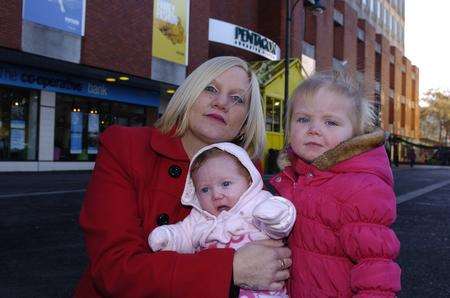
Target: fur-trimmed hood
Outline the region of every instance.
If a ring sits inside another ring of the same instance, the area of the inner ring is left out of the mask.
[[[243,148],[232,143],[225,142],[221,143],[218,143],[206,146],[199,150],[191,160],[183,194],[182,193],[181,203],[187,206],[191,206],[203,214],[208,217],[216,217],[201,209],[195,190],[191,175],[191,166],[199,155],[203,152],[213,148],[217,148],[233,155],[238,158],[242,165],[247,169],[250,174],[252,182],[248,189],[241,197],[235,206],[228,211],[224,211],[220,213],[219,217],[225,216],[226,217],[230,214],[234,213],[235,210],[239,210],[248,203],[248,201],[263,189],[263,183],[261,175],[251,160],[247,152]],[[220,169],[225,171],[228,169]]]
[[[302,168],[308,168],[313,167],[321,171],[328,171],[333,173],[356,172],[361,172],[375,174],[391,185],[392,183],[392,175],[386,153],[383,145],[385,140],[385,132],[380,129],[376,129],[369,133],[357,136],[342,143],[318,157],[309,164],[304,161],[295,154],[289,147],[286,153],[281,154],[278,161],[280,168],[284,168],[292,165],[297,172]]]

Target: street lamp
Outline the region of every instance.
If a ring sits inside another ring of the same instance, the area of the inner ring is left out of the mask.
[[[291,0],[286,0],[286,9],[285,32],[285,63],[284,68],[285,78],[284,99],[283,114],[283,119],[285,119],[286,108],[289,95],[289,75],[290,53],[290,37],[291,33],[290,30],[292,18],[293,11],[300,0],[297,0],[291,8]],[[321,5],[320,0],[303,0],[303,4],[305,8],[312,11],[317,14],[322,14],[325,9],[325,7]],[[304,22],[304,26],[307,24]]]

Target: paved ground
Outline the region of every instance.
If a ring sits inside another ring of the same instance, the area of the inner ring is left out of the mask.
[[[88,183],[90,173],[76,173],[4,174],[0,175],[0,297],[71,297],[73,289],[87,261],[84,250],[81,232],[77,224],[78,215],[82,200],[82,191]],[[399,262],[403,270],[402,279],[403,290],[398,297],[450,297],[450,183],[442,187],[404,202],[398,205],[398,218],[394,228],[402,244],[402,248]],[[427,186],[450,180],[450,168],[416,167],[412,169],[401,167],[394,170],[396,182],[395,190],[399,197],[404,197]]]

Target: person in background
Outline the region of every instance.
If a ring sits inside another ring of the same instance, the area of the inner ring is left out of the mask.
[[[414,147],[411,146],[408,150],[408,152],[407,153],[411,169],[414,165],[416,160],[416,156],[415,152]]]
[[[236,251],[230,248],[204,250],[194,254],[181,254],[174,252],[151,252],[147,243],[147,235],[157,226],[179,222],[187,216],[191,209],[182,205],[180,200],[185,184],[190,159],[204,146],[219,142],[232,142],[244,148],[255,161],[261,158],[265,140],[264,121],[257,78],[244,61],[235,57],[216,57],[200,65],[175,92],[163,115],[153,127],[131,127],[111,126],[102,134],[94,171],[81,209],[80,222],[84,235],[89,264],[75,291],[75,297],[228,297],[232,293],[236,293],[237,286],[261,290],[278,290],[283,288],[288,275],[278,273],[291,265],[290,250],[281,241],[265,240],[248,243]],[[285,266],[280,268],[281,260]]]
[[[283,196],[292,200],[297,210],[297,221],[289,239],[293,262],[290,283],[290,296],[298,298],[323,297],[395,297],[400,288],[400,268],[394,260],[398,255],[400,246],[399,241],[390,226],[396,219],[396,199],[393,189],[393,177],[384,146],[384,132],[380,129],[375,129],[373,109],[360,90],[349,78],[342,74],[318,74],[302,82],[288,104],[286,124],[287,153],[281,155],[280,165],[284,166],[283,171],[271,179],[271,184]]]

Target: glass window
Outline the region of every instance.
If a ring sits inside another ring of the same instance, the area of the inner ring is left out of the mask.
[[[37,159],[37,132],[39,97],[39,92],[34,90],[14,88],[0,86],[0,161],[28,161]]]
[[[282,101],[279,99],[271,97],[266,97],[266,129],[267,131],[276,132],[281,132],[281,128],[282,106]]]
[[[153,107],[147,107],[123,103],[71,96],[72,95],[57,94],[56,101],[55,130],[55,137],[54,160],[67,161],[72,161],[76,160],[83,161],[87,160],[94,161],[97,153],[99,134],[102,132],[110,125],[116,124],[126,126],[141,126],[153,124],[154,119],[157,114],[157,108]]]

